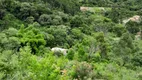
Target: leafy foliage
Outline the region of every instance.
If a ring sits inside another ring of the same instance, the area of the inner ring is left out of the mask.
[[[30,46],[31,50],[32,48],[32,53],[36,54],[37,52],[37,54],[42,53],[44,53],[39,50],[45,50],[43,49],[46,44],[46,41],[44,40],[44,36],[41,34],[39,30],[34,28],[35,27],[30,26],[24,29],[24,26],[21,26],[21,28],[18,33],[18,37],[20,38],[21,45],[22,47],[26,46]]]
[[[138,0],[0,0],[0,80],[142,80],[142,58],[142,40],[141,42],[142,36],[141,32],[142,27],[141,14],[142,16],[141,7],[142,1]],[[59,49],[65,48],[67,50],[66,55],[60,55],[60,51],[53,52],[50,50],[54,47],[59,47]],[[139,22],[137,22],[130,20],[132,16],[136,16],[134,15],[140,16]],[[124,23],[124,20],[129,20],[128,22]],[[53,54],[59,55],[57,56]]]

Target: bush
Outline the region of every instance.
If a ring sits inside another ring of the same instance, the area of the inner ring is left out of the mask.
[[[51,24],[51,20],[52,20],[51,16],[46,14],[42,14],[39,18],[38,21],[40,24],[44,26],[47,25]]]
[[[73,49],[69,49],[66,57],[70,60],[73,60],[75,52]]]
[[[70,61],[66,66],[65,68],[67,71],[66,75],[70,77],[70,79],[86,80],[91,79],[91,80],[95,79],[95,74],[93,70],[93,66],[90,64],[86,62],[80,62],[74,61]]]
[[[18,36],[20,40],[21,44],[22,47],[26,46],[30,46],[32,50],[32,53],[37,54],[41,53],[39,54],[44,53],[44,48],[46,44],[46,40],[45,42],[44,37],[42,33],[39,33],[41,32],[37,29],[36,29],[32,26],[30,26],[26,28],[23,27],[25,26],[21,26],[21,28],[18,33]]]

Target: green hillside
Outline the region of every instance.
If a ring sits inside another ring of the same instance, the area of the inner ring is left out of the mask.
[[[142,21],[141,17],[142,13],[142,0],[0,0],[0,80],[142,80],[142,33]]]

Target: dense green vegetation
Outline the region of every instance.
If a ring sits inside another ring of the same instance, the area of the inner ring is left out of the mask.
[[[122,21],[136,15],[142,16],[142,7],[142,0],[0,0],[0,63],[0,80],[142,80],[142,35],[140,34],[142,29],[142,25],[141,16],[139,22],[129,20],[125,25]],[[66,56],[61,53],[55,53],[50,50],[54,47],[58,47],[68,49]],[[81,6],[89,7],[89,10],[83,11],[79,10]]]

